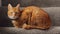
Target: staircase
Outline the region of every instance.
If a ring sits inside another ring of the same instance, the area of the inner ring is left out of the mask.
[[[23,9],[25,6],[35,5],[35,6],[38,6],[41,7],[42,9],[45,10],[49,15],[52,21],[52,26],[50,27],[50,29],[46,30],[31,29],[31,30],[26,30],[21,28],[15,28],[15,27],[12,27],[12,24],[9,18],[8,18],[6,13],[7,13],[7,7],[3,7],[4,6],[0,7],[0,34],[60,34],[60,0],[18,0],[18,1],[15,1],[18,2],[15,4],[15,2],[11,4],[13,4],[13,6],[16,5],[17,3],[20,3],[21,4],[21,7],[20,8]],[[13,0],[14,2],[15,0]],[[11,2],[10,2],[11,3]],[[22,7],[22,8],[21,8]]]

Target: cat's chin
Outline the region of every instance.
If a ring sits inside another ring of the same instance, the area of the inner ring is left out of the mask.
[[[9,18],[13,20],[17,18]]]
[[[10,18],[10,17],[8,18],[13,20],[18,18]]]
[[[9,17],[9,19],[13,19],[11,20],[17,19],[17,17]]]

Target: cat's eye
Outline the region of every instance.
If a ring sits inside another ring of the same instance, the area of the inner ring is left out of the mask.
[[[19,14],[19,12],[14,12],[17,14]]]
[[[11,14],[13,13],[12,11]]]

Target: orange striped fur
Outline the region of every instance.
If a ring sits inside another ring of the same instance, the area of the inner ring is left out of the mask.
[[[8,6],[8,16],[11,20],[12,18],[12,22],[15,27],[18,28],[31,29],[36,29],[34,28],[39,29],[46,29],[50,28],[51,24],[51,21],[49,15],[42,9],[38,7],[34,6],[31,6],[25,7],[21,12],[19,8],[19,3],[16,7],[12,7],[10,3]],[[9,17],[10,16],[12,17]],[[18,19],[17,20],[17,18],[18,18]]]

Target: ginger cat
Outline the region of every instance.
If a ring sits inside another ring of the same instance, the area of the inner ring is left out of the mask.
[[[39,29],[46,29],[50,28],[51,25],[51,21],[49,15],[42,9],[38,7],[34,6],[30,6],[26,7],[21,11],[19,7],[20,7],[20,5],[19,3],[16,7],[12,7],[11,4],[8,4],[8,17],[13,20],[11,20],[13,24],[16,28],[18,28],[31,29],[36,29],[34,28]]]

